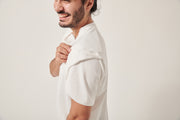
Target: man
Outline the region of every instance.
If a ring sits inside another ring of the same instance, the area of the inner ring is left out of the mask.
[[[59,76],[58,86],[57,93],[57,102],[58,114],[59,120],[108,120],[107,97],[108,73],[106,50],[104,41],[90,15],[97,10],[97,0],[55,0],[54,5],[55,10],[58,14],[59,18],[59,25],[64,28],[69,28],[63,39],[61,43],[56,50],[56,54],[55,58],[51,61],[50,66],[50,72],[53,77]]]

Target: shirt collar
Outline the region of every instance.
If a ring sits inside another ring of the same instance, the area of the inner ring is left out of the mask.
[[[86,32],[92,28],[96,26],[94,22],[87,24],[84,26],[80,28],[78,35],[76,38],[77,39],[80,35],[81,37],[81,33],[82,35],[85,31]],[[69,35],[70,36],[71,33],[73,36],[75,35],[72,34],[73,32],[71,28],[67,28],[67,33],[66,31],[65,37],[66,39]],[[75,41],[75,38],[74,39]]]

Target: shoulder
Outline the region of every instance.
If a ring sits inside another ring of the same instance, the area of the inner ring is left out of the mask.
[[[92,27],[91,29],[80,31],[80,32],[76,40],[78,41],[72,46],[75,47],[85,49],[97,52],[103,52],[105,47],[104,42],[104,40],[102,36],[96,26]]]

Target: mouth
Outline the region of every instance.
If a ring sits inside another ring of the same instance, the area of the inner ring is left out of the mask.
[[[59,20],[62,21],[63,21],[69,17],[70,15],[66,13],[63,13],[59,14]]]

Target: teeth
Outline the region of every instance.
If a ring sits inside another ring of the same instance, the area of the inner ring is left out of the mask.
[[[67,14],[60,14],[60,17],[64,18],[62,17],[67,17],[69,15]]]

